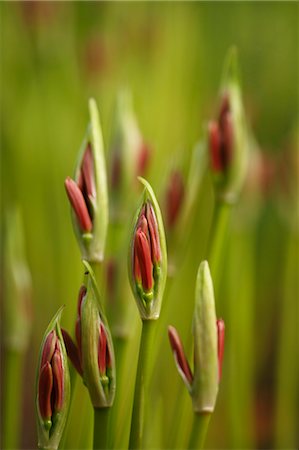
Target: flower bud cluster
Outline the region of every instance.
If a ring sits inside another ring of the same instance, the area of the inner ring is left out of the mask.
[[[164,230],[161,213],[157,202],[151,187],[144,179],[138,178],[145,186],[144,197],[140,208],[138,211],[132,238],[129,257],[129,269],[131,285],[142,319],[146,320],[157,319],[160,313],[161,303],[165,285],[167,272],[167,260]]]
[[[104,155],[103,142],[98,111],[95,101],[92,98],[89,103],[90,121],[83,143],[75,173],[74,179],[67,177],[65,181],[65,187],[72,209],[72,216],[74,229],[82,254],[82,258],[92,262],[103,261],[108,222],[108,202],[106,172]]]
[[[46,331],[41,348],[40,356],[37,375],[36,398],[36,403],[38,426],[39,447],[47,448],[57,448],[59,443],[66,420],[69,405],[70,391],[70,383],[66,352],[59,323],[61,310],[59,310]]]

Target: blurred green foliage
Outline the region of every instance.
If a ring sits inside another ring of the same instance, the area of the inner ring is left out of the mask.
[[[255,136],[266,158],[261,187],[255,197],[246,191],[234,214],[217,306],[227,325],[226,351],[219,403],[212,421],[207,445],[213,448],[295,448],[298,443],[298,334],[295,330],[298,294],[296,275],[298,268],[298,200],[293,201],[287,188],[293,179],[292,193],[298,192],[298,163],[289,163],[289,155],[296,153],[298,109],[298,3],[294,2],[131,2],[1,2],[1,87],[1,230],[3,213],[16,203],[21,208],[25,227],[26,247],[32,277],[34,320],[30,346],[26,359],[24,381],[22,436],[22,448],[34,448],[36,441],[33,392],[38,350],[45,327],[60,305],[66,304],[64,323],[72,330],[77,295],[82,271],[79,252],[71,227],[69,208],[63,185],[65,177],[72,173],[88,117],[87,99],[94,96],[99,104],[106,150],[110,141],[113,110],[118,90],[126,86],[132,91],[135,109],[143,136],[153,150],[148,178],[162,201],[168,173],[174,167],[180,167],[186,175],[193,145],[203,134],[203,126],[217,111],[218,92],[224,58],[228,48],[233,44],[238,47],[246,112]],[[195,276],[199,262],[204,256],[213,200],[210,179],[206,178],[196,208],[196,219],[189,238],[186,253],[169,290],[173,308],[169,314],[169,321],[179,327],[189,343],[194,294]],[[162,344],[164,361],[159,366],[172,381],[167,391],[169,410],[159,410],[159,398],[153,401],[158,410],[152,427],[158,427],[156,418],[165,417],[165,429],[173,441],[186,424],[176,416],[186,411],[189,415],[190,402],[176,373],[166,337]],[[240,339],[239,329],[247,330]]]

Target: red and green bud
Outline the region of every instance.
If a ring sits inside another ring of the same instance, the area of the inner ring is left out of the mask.
[[[248,157],[250,144],[244,111],[243,109],[237,62],[237,56],[235,50],[230,52],[227,60],[221,90],[221,98],[218,119],[209,123],[208,132],[208,141],[210,157],[210,164],[215,184],[217,194],[220,198],[228,203],[232,203],[236,201],[244,184],[248,165]]]
[[[162,298],[165,286],[167,271],[167,257],[164,230],[160,209],[152,189],[145,179],[139,178],[145,188],[141,205],[136,215],[129,255],[129,276],[132,288],[142,320],[154,320],[159,317]]]
[[[207,261],[203,261],[200,265],[197,276],[195,308],[193,319],[194,351],[194,372],[192,373],[179,336],[175,328],[170,326],[168,332],[171,347],[174,354],[176,364],[180,374],[192,398],[194,410],[201,413],[213,412],[218,394],[218,385],[221,377],[224,348],[224,323],[222,319],[216,320],[215,305],[212,281]]]
[[[78,303],[76,325],[75,329],[76,341],[76,345],[66,330],[62,330],[67,353],[73,365],[79,374],[83,377],[84,383],[87,387],[94,407],[108,407],[112,405],[115,391],[115,368],[113,344],[107,322],[101,307],[98,290],[92,269],[86,261],[83,262],[87,270],[85,274],[85,283],[80,289],[78,297]]]
[[[113,403],[115,392],[115,361],[113,344],[108,324],[101,306],[100,297],[98,289],[93,272],[88,263],[84,261],[86,269],[84,286],[80,289],[79,300],[79,312],[77,320],[76,335],[79,351],[84,382],[88,389],[92,403],[94,407],[110,407]]]
[[[65,187],[72,209],[72,216],[74,228],[82,254],[82,258],[92,262],[102,261],[104,257],[104,253],[108,222],[108,204],[107,185],[103,141],[98,112],[95,101],[92,98],[89,102],[90,122],[80,151],[79,158],[75,172],[74,179],[67,177],[65,181]]]
[[[184,352],[183,346],[181,340],[177,331],[174,327],[170,326],[168,328],[168,335],[170,343],[178,370],[189,391],[191,391],[191,388],[193,380],[193,375],[190,368],[189,364]]]
[[[38,435],[38,444],[40,448],[58,448],[59,443],[65,426],[68,412],[70,397],[70,382],[66,351],[60,325],[60,318],[62,309],[60,309],[53,319],[48,327],[43,339],[40,354],[37,373],[36,396],[36,404]]]
[[[222,367],[224,351],[225,328],[225,325],[223,319],[218,319],[217,322],[217,335],[218,339],[217,341],[218,347],[217,345],[218,357],[218,367],[219,381],[221,380],[222,374]]]

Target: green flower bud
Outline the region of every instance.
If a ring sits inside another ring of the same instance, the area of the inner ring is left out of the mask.
[[[140,207],[137,212],[135,219],[129,254],[129,279],[142,320],[155,320],[159,317],[166,280],[167,274],[167,257],[165,236],[161,212],[152,188],[147,181],[140,177],[139,180],[145,187],[142,202]]]
[[[36,409],[38,440],[38,444],[39,448],[57,449],[59,445],[66,422],[70,400],[70,379],[66,352],[60,326],[60,319],[63,307],[55,314],[46,331],[42,342],[39,359],[37,372],[36,393]]]
[[[192,372],[185,354],[182,342],[176,329],[172,326],[168,326],[168,334],[176,365],[179,372],[192,398],[194,411],[200,413],[209,413],[213,412],[217,397],[218,391],[218,385],[220,381],[222,373],[222,366],[224,351],[224,345],[225,325],[222,319],[216,320],[213,286],[209,268],[207,261],[203,261],[199,267],[196,284],[195,307],[193,321],[194,349],[194,373]]]
[[[74,229],[82,254],[82,259],[92,262],[103,261],[108,222],[108,200],[106,172],[103,141],[102,134],[97,106],[94,99],[90,99],[89,104],[90,122],[80,150],[79,157],[74,176],[74,180],[68,177],[65,181],[65,186],[68,197],[72,207],[72,218]]]
[[[200,264],[197,276],[195,296],[195,306],[193,320],[194,350],[194,376],[191,395],[195,412],[213,412],[216,401],[218,392],[219,373],[218,360],[218,337],[213,285],[208,263],[206,260]]]
[[[247,172],[249,151],[250,144],[242,100],[236,49],[233,48],[228,55],[225,67],[220,96],[221,98],[221,103],[218,120],[210,122],[208,132],[210,156],[211,168],[218,197],[228,203],[234,203],[238,198],[244,183]]]
[[[79,314],[80,320],[80,338],[79,338],[83,377],[83,380],[88,389],[92,403],[95,408],[110,407],[113,403],[115,392],[115,361],[113,344],[108,324],[100,302],[100,297],[93,271],[87,262],[83,260],[86,270],[86,275],[84,284],[86,291],[80,302],[80,310]]]

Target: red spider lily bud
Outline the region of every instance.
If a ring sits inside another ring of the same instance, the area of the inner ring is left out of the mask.
[[[194,373],[192,373],[184,352],[182,344],[177,332],[173,327],[168,327],[168,333],[170,342],[174,355],[176,364],[180,374],[187,387],[192,398],[194,411],[200,413],[211,413],[214,409],[218,393],[218,385],[220,380],[224,347],[224,323],[222,319],[216,321],[216,317],[213,286],[208,264],[205,260],[199,266],[196,285],[195,306],[193,320],[194,350]]]
[[[218,123],[214,121],[209,122],[209,133],[208,131],[209,142],[210,154],[212,170],[216,172],[220,172],[223,170],[220,152],[220,135]]]
[[[57,338],[55,331],[53,329],[48,335],[45,341],[42,354],[41,367],[43,367],[46,362],[50,362],[53,356],[55,349]]]
[[[79,374],[81,377],[83,373],[81,365],[81,359],[80,357],[78,348],[73,341],[71,337],[65,329],[61,329],[67,354],[71,362],[76,370]]]
[[[49,362],[47,361],[40,370],[38,391],[39,393],[39,404],[40,414],[45,423],[46,428],[50,429],[52,425],[51,418],[52,415],[51,398],[53,383],[53,375],[51,366]]]
[[[170,326],[168,328],[168,334],[171,347],[173,351],[176,364],[179,371],[183,379],[189,390],[190,390],[193,380],[193,376],[189,364],[185,355],[182,343],[177,331],[174,327]]]
[[[147,292],[151,291],[153,284],[153,266],[151,256],[151,252],[150,243],[144,232],[140,229],[137,229],[135,238],[134,247],[134,258],[136,262],[136,267],[134,268],[134,272],[137,276],[138,281],[141,277],[141,282],[144,289]]]
[[[61,308],[51,322],[45,334],[41,348],[38,369],[37,380],[36,405],[39,443],[39,447],[57,449],[59,444],[64,427],[66,422],[70,397],[70,382],[67,361],[67,357],[63,339],[59,323],[61,312]]]
[[[172,229],[176,223],[181,210],[184,198],[184,184],[182,176],[179,171],[173,171],[169,179],[169,183],[166,192],[166,222],[169,229]]]
[[[221,380],[222,374],[222,366],[224,351],[224,347],[225,329],[225,325],[223,320],[218,318],[217,323],[217,327],[218,347],[218,365],[219,377],[219,381]]]
[[[99,262],[103,260],[108,221],[108,203],[106,173],[104,156],[103,143],[97,107],[95,102],[92,98],[89,103],[90,123],[88,127],[86,136],[83,143],[75,173],[74,180],[69,177],[65,180],[65,188],[72,207],[72,215],[74,228],[77,239],[81,249],[82,257],[89,261]]]
[[[212,170],[218,173],[225,174],[229,167],[232,158],[233,148],[233,129],[230,108],[228,99],[226,95],[221,102],[226,106],[221,105],[221,111],[219,119],[219,122],[210,122],[209,127],[209,141],[211,164]]]
[[[129,266],[130,280],[132,288],[141,316],[142,320],[154,319],[158,319],[160,311],[162,298],[164,290],[167,270],[167,259],[165,239],[163,224],[160,210],[152,189],[144,179],[138,178],[145,186],[143,201],[137,215],[133,232],[129,256]]]
[[[41,416],[47,423],[51,429],[51,418],[53,415],[61,410],[63,402],[63,373],[61,349],[59,341],[56,333],[53,329],[45,339],[41,358],[39,382],[38,397]]]
[[[248,164],[248,156],[250,144],[246,122],[242,103],[240,86],[238,76],[237,60],[235,51],[231,51],[227,60],[222,84],[220,109],[217,121],[210,122],[208,130],[208,137],[210,156],[211,168],[217,192],[220,198],[229,203],[235,202],[244,183]]]
[[[83,376],[84,382],[88,389],[92,403],[95,408],[102,407],[110,407],[113,403],[115,392],[115,362],[113,344],[106,318],[101,307],[99,292],[97,286],[92,269],[86,261],[83,262],[87,270],[85,276],[85,294],[81,287],[79,298],[81,302],[80,311],[80,328],[78,328],[78,334],[80,331],[80,336],[78,340],[81,346],[81,357]]]
[[[69,176],[65,181],[65,188],[69,199],[79,224],[80,228],[83,232],[90,232],[92,229],[92,223],[85,200],[83,194],[76,183]]]

